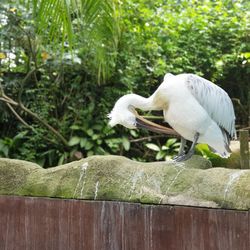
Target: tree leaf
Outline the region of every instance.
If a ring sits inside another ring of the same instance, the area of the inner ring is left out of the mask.
[[[156,160],[159,160],[164,158],[166,154],[164,151],[159,151],[156,155]]]
[[[147,143],[146,146],[148,148],[154,151],[160,151],[160,148],[155,144],[151,143]]]
[[[85,150],[91,150],[89,149],[93,148],[93,146],[94,146],[92,142],[88,141],[87,140],[85,147],[84,146]]]
[[[58,161],[58,165],[62,165],[64,161],[65,157],[64,153],[63,156],[62,154]]]
[[[71,128],[69,129],[74,130],[80,130],[81,127],[77,125],[73,125],[69,127]]]
[[[135,130],[131,129],[130,132],[131,135],[136,138],[137,136],[138,138],[138,132]]]
[[[170,138],[172,139],[168,139],[166,145],[168,147],[169,147],[174,144],[177,140],[176,138]]]
[[[89,129],[86,131],[87,135],[92,136],[94,133],[95,132],[91,129]]]
[[[130,148],[130,140],[129,142],[128,138],[124,137],[122,139],[122,143],[125,150],[128,151]]]
[[[73,137],[72,137],[68,143],[69,146],[73,146],[79,144],[81,139],[80,137],[75,136]]]
[[[80,147],[83,148],[84,148],[87,142],[87,139],[85,138],[81,138],[80,141]]]

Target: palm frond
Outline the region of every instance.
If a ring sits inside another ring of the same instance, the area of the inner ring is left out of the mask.
[[[40,5],[34,8],[37,12],[36,14],[35,12],[38,29],[39,34],[47,34],[46,42],[50,41],[51,42],[58,42],[59,38],[62,42],[63,41],[67,40],[71,46],[72,45],[73,39],[73,32],[71,18],[70,14],[71,10],[71,6],[67,2],[66,0],[44,0],[36,1],[38,0],[33,0],[35,5],[35,3]]]
[[[83,46],[88,46],[89,51],[94,51],[93,63],[92,64],[95,69],[98,83],[104,82],[110,75],[115,61],[116,53],[120,34],[119,23],[119,5],[117,0],[26,0],[27,3],[32,3],[33,12],[36,19],[37,27],[38,31],[45,43],[56,44],[61,43],[62,49],[64,45],[64,41],[68,43],[71,49],[76,46],[75,34],[79,32],[85,37],[84,40],[88,42]],[[84,32],[80,32],[83,28]]]

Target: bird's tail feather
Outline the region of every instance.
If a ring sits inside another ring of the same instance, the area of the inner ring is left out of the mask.
[[[219,129],[221,129],[224,140],[224,144],[225,148],[226,149],[228,153],[231,153],[232,152],[229,146],[230,146],[230,138],[229,134],[225,129],[221,128]]]
[[[222,128],[217,126],[217,124],[213,123],[209,127],[206,134],[206,141],[210,148],[213,152],[219,155],[223,158],[228,158],[232,152],[229,146],[230,146],[230,141],[229,134]]]

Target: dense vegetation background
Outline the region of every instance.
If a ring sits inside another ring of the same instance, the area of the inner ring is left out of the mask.
[[[122,154],[132,158],[146,161],[163,158],[174,153],[178,144],[175,139],[171,139],[145,131],[129,130],[122,127],[109,128],[107,116],[115,102],[122,95],[132,92],[149,97],[161,82],[166,71],[175,74],[186,72],[198,74],[212,81],[225,89],[233,100],[237,117],[237,128],[248,127],[247,103],[249,88],[250,64],[249,23],[249,2],[241,0],[236,1],[222,0],[215,1],[133,0],[120,1],[114,0],[79,0],[73,1],[51,0],[4,1],[0,9],[0,156],[27,160],[36,162],[43,166],[48,167],[95,154]],[[159,113],[153,113],[149,115],[162,115]]]

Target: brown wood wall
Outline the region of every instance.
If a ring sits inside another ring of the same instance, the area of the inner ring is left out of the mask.
[[[238,211],[162,205],[145,205],[130,203],[103,201],[88,201],[22,197],[0,196],[0,250],[82,250],[185,250],[201,250],[205,249],[214,250],[250,250],[250,216],[248,211]]]

